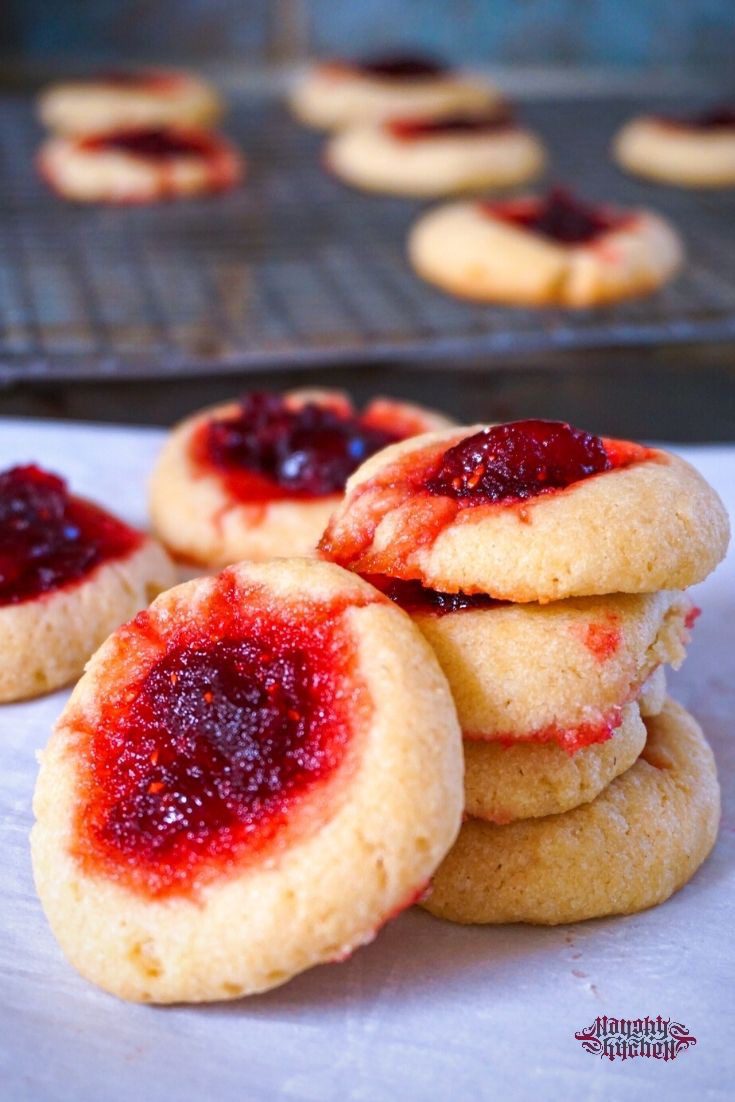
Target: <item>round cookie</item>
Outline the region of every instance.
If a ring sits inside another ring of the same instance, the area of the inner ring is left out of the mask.
[[[665,663],[679,669],[684,659],[694,607],[684,594],[660,590],[650,594],[615,594],[608,597],[577,598],[548,604],[500,605],[493,609],[467,609],[442,615],[411,612],[412,618],[434,650],[451,687],[465,739],[552,742],[569,751],[596,742],[604,742],[620,722],[621,707],[638,697],[651,674]]]
[[[224,138],[210,131],[169,127],[154,129],[131,129],[113,130],[82,137],[51,137],[42,144],[37,159],[38,170],[51,188],[64,198],[79,202],[98,202],[129,204],[190,197],[229,189],[242,179],[245,164],[238,151]]]
[[[316,963],[341,959],[372,938],[381,925],[415,900],[456,837],[462,813],[462,743],[448,686],[427,644],[409,618],[366,583],[330,564],[296,559],[240,566],[177,586],[109,638],[90,662],[43,753],[34,800],[32,855],[36,885],[49,922],[67,956],[85,977],[125,999],[161,1003],[232,998],[272,988]]]
[[[648,741],[637,762],[608,786],[594,801],[560,815],[519,821],[502,827],[470,818],[463,825],[458,840],[434,877],[432,891],[423,906],[436,916],[460,923],[526,923],[553,925],[609,915],[634,913],[661,903],[691,878],[713,848],[719,823],[720,797],[714,757],[697,723],[681,706],[669,700],[660,716],[647,720]]]
[[[663,709],[667,694],[667,681],[664,666],[659,666],[650,676],[642,687],[638,702],[641,714],[644,718],[658,715]],[[687,623],[687,627],[691,626],[692,616],[696,610],[693,608]]]
[[[623,708],[621,723],[606,742],[581,747],[573,755],[555,743],[515,743],[496,741],[465,741],[465,813],[471,817],[499,824],[562,813],[592,800],[602,792],[612,780],[632,766],[643,750],[646,740],[646,731],[637,702]]]
[[[487,202],[465,200],[443,205],[421,216],[412,229],[408,241],[409,258],[416,272],[429,282],[454,295],[482,301],[528,306],[592,307],[650,293],[671,279],[682,263],[683,247],[677,232],[660,216],[647,210],[626,211],[583,205],[561,192],[552,192],[549,197]]]
[[[496,426],[449,429],[393,445],[364,463],[348,481],[345,498],[333,516],[319,546],[324,557],[361,573],[419,580],[424,586],[443,592],[481,593],[513,602],[548,602],[572,596],[653,592],[660,589],[683,589],[704,579],[724,556],[729,537],[728,515],[716,493],[688,463],[673,454],[627,442],[595,437],[560,422],[522,421]]]
[[[38,111],[42,123],[57,134],[74,137],[121,128],[182,126],[207,128],[215,124],[222,113],[222,104],[215,90],[199,77],[183,72],[153,69],[130,72],[114,72],[54,85],[44,90],[39,98]]]
[[[533,133],[513,123],[511,117],[495,113],[479,115],[459,115],[446,118],[399,119],[354,125],[338,132],[329,140],[326,150],[326,165],[345,183],[367,190],[422,197],[427,197],[488,188],[504,188],[527,182],[541,172],[545,159],[544,147]]]
[[[345,479],[363,456],[383,447],[386,443],[448,424],[448,419],[429,410],[386,399],[375,399],[360,416],[344,393],[324,390],[301,390],[280,396],[256,393],[245,396],[239,404],[235,402],[213,407],[185,420],[173,430],[156,464],[150,487],[151,522],[167,547],[181,557],[213,567],[243,560],[312,553],[327,522],[342,496]],[[212,462],[212,445],[207,426],[214,423],[225,438],[215,440],[217,463]],[[231,437],[226,424],[241,417],[241,424]],[[260,451],[251,443],[254,432],[263,443]],[[318,483],[312,485],[311,466]]]
[[[681,119],[662,116],[640,116],[629,121],[616,136],[613,147],[613,155],[620,166],[627,171],[653,181],[685,187],[727,187],[735,185],[735,108],[721,106],[689,119]]]
[[[336,129],[356,123],[372,122],[398,116],[431,116],[436,118],[462,112],[482,111],[502,104],[499,93],[489,82],[481,78],[454,72],[442,64],[428,58],[391,56],[352,62],[340,60],[324,61],[313,66],[297,81],[290,95],[290,107],[298,119],[306,125],[322,129]]]
[[[107,635],[177,580],[174,567],[159,544],[90,503],[68,494],[64,481],[34,466],[13,468],[0,474],[0,632],[2,639],[2,661],[0,665],[0,703],[25,699],[62,687],[80,675],[86,662]]]

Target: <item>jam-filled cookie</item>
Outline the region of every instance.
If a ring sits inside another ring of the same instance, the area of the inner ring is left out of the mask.
[[[363,580],[319,561],[290,559],[237,567],[175,587],[107,640],[88,665],[43,754],[34,802],[33,859],[36,884],[50,924],[67,956],[84,976],[125,999],[162,1002],[226,999],[271,988],[313,964],[342,959],[373,936],[384,922],[415,901],[456,836],[462,812],[462,744],[449,688],[430,649],[408,617]]]
[[[423,905],[436,916],[460,923],[497,923],[518,922],[551,925],[610,915],[634,913],[663,902],[691,878],[714,846],[719,822],[720,798],[714,757],[698,725],[684,709],[669,699],[661,715],[647,720],[647,743],[636,763],[589,803],[559,815],[519,821],[501,826],[470,818],[463,824],[458,840],[436,874],[430,896]]]
[[[684,589],[707,576],[724,555],[730,535],[727,514],[717,494],[689,464],[671,453],[625,441],[598,437],[561,422],[528,420],[498,425],[446,430],[396,444],[368,460],[349,480],[344,501],[336,511],[319,545],[323,556],[364,574],[383,574],[403,580],[417,579],[426,587],[446,593],[484,594],[508,601],[545,603],[568,597],[620,593],[648,593],[663,589]]]
[[[244,160],[238,151],[223,137],[207,130],[169,126],[164,128],[134,128],[116,129],[78,137],[54,136],[42,144],[38,157],[38,170],[53,190],[63,197],[77,202],[142,203],[194,196],[226,190],[237,184],[244,174]]]
[[[340,128],[354,123],[375,121],[397,116],[444,116],[462,112],[480,111],[501,104],[499,93],[489,82],[481,78],[456,72],[437,60],[427,57],[394,55],[356,60],[333,60],[320,62],[311,68],[294,87],[290,99],[291,110],[306,125],[326,129]]]
[[[176,581],[174,566],[158,544],[85,499],[70,494],[63,479],[34,465],[14,467],[0,473],[0,633],[2,637],[2,661],[0,665],[0,701],[4,702],[36,696],[67,684],[81,673],[86,661],[108,634]]]
[[[222,112],[222,104],[215,90],[198,76],[178,71],[151,69],[134,71],[114,71],[51,86],[42,93],[39,99],[39,115],[42,122],[54,132],[68,136],[78,136],[121,128],[162,127],[173,125],[187,127],[210,127],[217,121]]]
[[[219,566],[238,561],[312,552],[333,510],[340,501],[348,476],[369,456],[389,444],[448,423],[447,419],[426,409],[387,399],[376,399],[360,414],[340,391],[303,391],[280,395],[256,392],[245,395],[240,401],[219,406],[193,416],[174,429],[158,461],[151,484],[151,513],[154,526],[166,545],[179,556],[205,565]]]
[[[457,114],[442,118],[430,117],[398,118],[352,126],[338,132],[327,144],[326,163],[342,181],[362,189],[422,197],[489,188],[502,188],[524,183],[538,175],[543,167],[545,156],[543,146],[533,133],[515,122],[509,111],[491,111]]]
[[[442,206],[422,216],[411,231],[408,246],[410,260],[420,276],[452,294],[478,300],[512,305],[590,307],[644,294],[659,288],[675,274],[683,259],[683,246],[677,233],[662,217],[648,210],[626,210],[583,203],[558,189],[545,196],[499,201],[460,201]]]
[[[620,722],[622,707],[638,698],[652,674],[665,664],[678,668],[683,662],[690,629],[697,612],[686,595],[669,591],[571,599],[543,605],[499,603],[486,596],[440,593],[425,589],[415,582],[398,582],[369,575],[369,579],[408,612],[431,645],[450,684],[465,738],[555,743],[571,753],[588,744],[606,741]]]
[[[465,740],[465,809],[468,816],[499,824],[561,813],[591,801],[603,791],[612,780],[632,766],[639,756],[646,742],[646,731],[638,703],[632,703],[623,708],[617,725],[608,741],[581,746],[572,753],[555,742],[530,742]]]
[[[721,105],[689,117],[659,115],[641,116],[633,119],[624,126],[615,139],[613,150],[617,162],[629,172],[654,181],[686,187],[726,187],[735,185],[735,105]]]

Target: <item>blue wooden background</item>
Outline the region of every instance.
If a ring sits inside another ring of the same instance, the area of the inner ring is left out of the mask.
[[[454,59],[505,64],[646,67],[662,65],[712,69],[735,78],[735,0],[414,0],[0,0],[0,54],[39,63],[63,60],[105,62],[124,57],[172,60],[260,60],[269,56],[303,52],[307,45],[313,52],[343,54],[404,46],[428,48]]]

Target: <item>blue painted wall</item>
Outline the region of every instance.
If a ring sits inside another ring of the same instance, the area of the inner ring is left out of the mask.
[[[710,68],[735,76],[735,0],[455,0],[171,0],[0,0],[1,53],[41,61],[79,59],[105,62],[127,56],[143,59],[208,60],[263,59],[273,41],[273,26],[281,11],[291,12],[290,25],[303,26],[308,33],[291,39],[301,48],[307,40],[315,52],[345,54],[402,45],[427,48],[456,60],[543,65],[613,65],[639,68],[666,64]]]

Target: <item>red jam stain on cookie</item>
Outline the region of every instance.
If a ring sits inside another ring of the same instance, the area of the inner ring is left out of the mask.
[[[601,206],[596,206],[583,202],[564,189],[555,187],[546,197],[494,202],[480,202],[480,209],[489,215],[559,243],[567,245],[587,244],[614,230],[620,229],[630,222],[632,216],[628,213],[620,213]]]
[[[701,609],[693,604],[689,609],[684,620],[684,626],[687,632],[691,631],[701,614]]]
[[[449,68],[438,59],[427,56],[404,54],[392,54],[383,56],[372,56],[342,64],[349,69],[377,79],[398,82],[409,82],[436,79],[446,74]]]
[[[385,123],[385,127],[392,137],[402,141],[409,141],[456,136],[471,136],[495,133],[515,128],[516,125],[511,110],[507,109],[490,113],[460,114],[435,119],[430,117],[412,118],[396,118]]]
[[[220,148],[216,141],[205,132],[156,127],[157,128],[122,128],[90,136],[80,140],[80,148],[89,152],[118,151],[148,160],[163,161],[183,157],[193,157],[207,159],[219,154]]]
[[[92,78],[92,83],[99,83],[121,88],[162,93],[171,93],[177,91],[188,82],[184,74],[160,70],[144,70],[138,71],[110,70],[101,72]]]
[[[280,395],[256,392],[246,395],[232,415],[204,422],[193,437],[191,456],[202,473],[215,472],[223,482],[229,497],[238,502],[255,504],[281,500],[310,500],[341,493],[348,478],[365,459],[386,446],[421,430],[402,417],[399,406],[395,414],[391,402],[375,403],[360,417],[347,402],[326,405],[308,402],[300,407],[287,403]]]
[[[582,638],[585,645],[599,663],[603,663],[612,658],[619,648],[621,641],[621,633],[617,617],[611,615],[607,621],[589,623],[583,630]]]
[[[343,620],[348,608],[371,603],[370,595],[282,606],[257,586],[242,587],[226,572],[218,577],[208,604],[172,625],[153,610],[142,613],[119,633],[117,661],[136,670],[136,679],[109,685],[94,720],[76,714],[69,726],[81,733],[75,753],[85,769],[72,849],[87,871],[113,878],[150,897],[189,894],[232,868],[272,858],[293,840],[303,840],[332,814],[354,764],[360,735],[370,717],[371,703],[357,666],[354,642]]]
[[[554,743],[571,755],[586,747],[608,741],[615,733],[622,721],[622,706],[616,706],[597,721],[586,722],[570,728],[564,728],[554,724],[527,733],[500,735],[492,740],[508,748],[522,743],[528,745]],[[463,732],[463,738],[472,741],[489,741],[471,732]]]
[[[95,505],[69,494],[64,480],[33,465],[15,467],[0,473],[0,606],[16,604],[45,595],[84,580],[92,570],[104,563],[127,556],[142,544],[142,535]]]
[[[364,579],[410,614],[427,614],[441,616],[466,610],[491,609],[505,605],[510,602],[496,600],[484,594],[446,593],[422,586],[418,580],[402,580],[381,575],[365,575]]]
[[[383,574],[404,579],[421,578],[415,559],[417,550],[432,545],[442,530],[456,521],[475,521],[493,507],[516,508],[521,519],[529,520],[523,503],[556,492],[561,492],[587,478],[651,458],[655,453],[634,443],[597,437],[562,422],[527,420],[491,427],[465,438],[449,448],[440,443],[406,454],[357,487],[350,496],[350,510],[332,519],[319,546],[324,557],[367,574]],[[382,518],[396,511],[395,533],[383,550],[371,546]]]
[[[704,131],[735,130],[735,106],[727,105],[719,105],[687,118],[672,116],[657,116],[658,122],[672,128]]]

